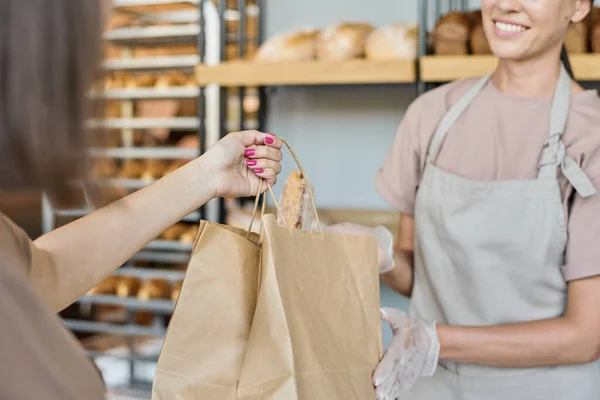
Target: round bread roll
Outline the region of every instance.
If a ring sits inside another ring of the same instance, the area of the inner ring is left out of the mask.
[[[91,171],[91,175],[98,178],[104,178],[116,176],[120,172],[114,160],[106,158],[102,158],[94,161],[93,167]]]
[[[368,36],[365,46],[366,57],[370,59],[381,60],[404,59],[414,59],[417,57],[418,37],[418,25],[411,23],[400,23],[386,26],[376,30]]]
[[[159,236],[160,239],[169,240],[175,240],[179,239],[182,234],[186,232],[188,228],[187,224],[182,223],[178,223],[173,226],[169,228]]]
[[[118,178],[127,179],[138,179],[144,171],[144,167],[142,162],[137,160],[129,159],[123,163],[121,170],[118,175]]]
[[[316,42],[319,32],[317,29],[306,28],[298,31],[281,33],[265,41],[259,48],[254,57],[254,61],[259,62],[305,61],[312,60],[315,58]]]
[[[317,58],[321,60],[345,60],[364,56],[365,52],[365,43],[368,36],[376,29],[371,24],[365,23],[343,23],[325,29],[319,36],[317,44]]]
[[[155,159],[148,159],[146,162],[145,169],[141,175],[141,180],[156,180],[162,177],[166,169],[166,166],[163,160]]]
[[[165,279],[157,278],[153,278],[155,279],[150,279],[142,283],[138,291],[137,296],[138,300],[143,301],[147,301],[153,299],[165,299],[170,297],[171,291],[171,285],[169,281]]]
[[[469,39],[472,21],[468,15],[458,11],[454,11],[442,16],[437,22],[433,32],[434,44],[434,52],[438,55],[464,55],[469,53]]]
[[[173,284],[173,285],[171,293],[171,300],[176,303],[180,294],[183,282],[184,281],[178,281]]]
[[[88,291],[87,295],[105,295],[114,294],[115,292],[118,279],[116,276],[110,276],[100,283],[100,284]]]
[[[199,230],[199,226],[195,224],[189,226],[184,233],[180,236],[179,240],[184,243],[194,243]]]
[[[135,296],[140,286],[141,282],[139,278],[131,276],[123,276],[119,278],[119,279],[116,285],[116,293],[118,297],[124,298],[132,296]]]

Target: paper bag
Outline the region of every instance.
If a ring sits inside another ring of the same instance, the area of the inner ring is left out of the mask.
[[[379,277],[377,263],[377,247],[376,238],[322,233],[310,182],[306,183],[319,232],[297,230],[278,225],[276,216],[269,215],[262,217],[260,284],[257,303],[238,388],[238,400],[363,400],[376,399],[372,376],[383,352],[380,312]],[[294,152],[290,150],[305,180],[306,176]],[[272,191],[270,191],[274,203],[281,212]]]
[[[195,400],[204,399],[235,400],[240,371],[256,303],[260,251],[257,234],[249,234],[246,239],[246,231],[203,221],[200,225],[199,231],[176,307],[168,328],[157,366],[152,395],[153,400]]]

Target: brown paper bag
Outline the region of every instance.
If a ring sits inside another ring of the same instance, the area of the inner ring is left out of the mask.
[[[235,399],[240,371],[256,303],[260,251],[257,234],[251,234],[246,238],[246,231],[202,221],[174,314],[171,319],[157,366],[153,387],[152,399],[159,400]]]
[[[274,215],[262,217],[263,234],[259,294],[238,388],[238,400],[365,400],[377,398],[371,378],[383,352],[380,313],[379,277],[377,265],[377,247],[375,238],[322,233],[310,183],[306,181],[307,186],[319,232],[296,230],[279,226]],[[290,149],[305,180],[306,175],[292,150]],[[277,209],[282,213],[271,190],[270,192]]]

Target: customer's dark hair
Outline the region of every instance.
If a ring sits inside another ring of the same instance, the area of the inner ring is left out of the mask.
[[[87,142],[84,125],[91,108],[86,98],[86,93],[97,72],[101,54],[102,2],[98,0],[0,0],[0,190],[28,188],[42,189],[52,193],[61,193],[69,181],[82,177],[85,170],[85,157]]]

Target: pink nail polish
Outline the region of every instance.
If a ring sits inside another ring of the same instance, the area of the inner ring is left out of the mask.
[[[274,139],[271,137],[266,137],[264,140],[265,144],[268,144],[269,145],[274,143]]]
[[[248,149],[246,150],[245,151],[245,155],[249,157],[254,156],[256,152],[255,149]]]
[[[254,169],[254,172],[258,174],[260,174],[264,172],[265,171],[261,168],[258,168]]]
[[[246,164],[249,166],[253,166],[257,164],[257,161],[255,160],[248,159],[247,161],[246,159]]]

